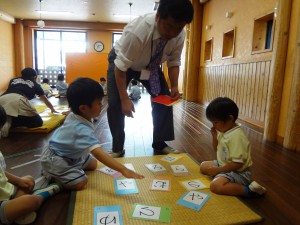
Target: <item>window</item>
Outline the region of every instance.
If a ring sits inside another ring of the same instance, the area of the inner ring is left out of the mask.
[[[122,34],[123,33],[113,33],[112,38],[112,42],[114,48],[116,42],[121,38]]]
[[[206,61],[211,61],[212,59],[213,40],[212,38],[208,40],[205,43],[204,59]]]
[[[66,66],[65,61],[65,57],[66,53],[73,52],[86,52],[86,32],[53,31],[45,31],[35,30],[35,62],[36,68],[40,75],[41,75],[41,79],[46,77],[50,80],[50,84],[53,85],[56,83],[56,78],[58,73],[65,73]]]
[[[253,39],[252,44],[252,54],[270,51],[272,50],[273,37],[274,29],[274,21],[273,16],[274,18],[274,13],[270,13],[270,14],[264,16],[256,19],[254,21]]]
[[[222,56],[223,60],[225,58],[230,58],[234,57],[234,53],[235,35],[235,29],[231,29],[223,34],[223,43]]]

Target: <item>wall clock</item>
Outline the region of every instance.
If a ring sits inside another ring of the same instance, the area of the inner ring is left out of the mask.
[[[96,41],[94,44],[94,47],[95,51],[100,52],[102,52],[104,48],[104,44],[100,41]]]

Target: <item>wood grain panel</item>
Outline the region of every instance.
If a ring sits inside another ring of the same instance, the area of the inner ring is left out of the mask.
[[[256,125],[262,127],[264,122],[266,109],[268,89],[270,72],[271,61],[261,61],[257,62],[252,62],[237,64],[219,65],[213,66],[201,67],[200,72],[200,76],[203,77],[202,87],[204,92],[202,102],[206,104],[218,96],[226,96],[234,100],[239,107],[241,115],[243,119]]]

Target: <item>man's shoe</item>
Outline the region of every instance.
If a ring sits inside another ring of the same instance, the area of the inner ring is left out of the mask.
[[[169,146],[164,147],[162,150],[160,150],[155,149],[154,152],[157,154],[168,154],[170,153],[175,154],[179,154],[180,152],[180,151]]]
[[[111,150],[107,152],[109,153],[107,154],[109,154],[114,158],[123,157],[125,153],[125,150],[118,152],[114,152]]]

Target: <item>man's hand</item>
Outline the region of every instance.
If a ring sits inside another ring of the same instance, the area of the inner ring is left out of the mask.
[[[122,104],[121,102],[122,108],[122,112],[125,116],[130,117],[134,118],[133,117],[133,112],[135,112],[135,110],[134,106],[132,102],[129,98],[122,100]]]
[[[170,97],[172,100],[177,100],[180,96],[179,92],[177,87],[175,88],[171,88],[171,92]]]

